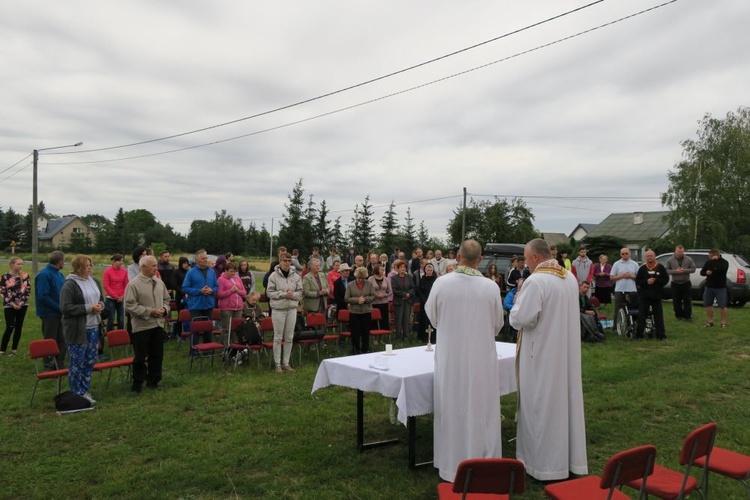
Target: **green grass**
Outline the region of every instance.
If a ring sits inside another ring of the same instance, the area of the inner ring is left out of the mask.
[[[94,411],[64,416],[54,414],[52,382],[41,383],[33,409],[27,406],[35,376],[28,354],[28,341],[41,338],[40,325],[31,307],[17,357],[0,358],[0,413],[0,498],[25,498],[434,498],[438,477],[434,468],[407,470],[406,428],[388,424],[388,400],[378,395],[366,395],[366,440],[399,436],[404,444],[360,453],[355,449],[356,391],[335,387],[309,394],[317,368],[314,354],[306,356],[296,373],[272,374],[265,358],[259,371],[253,361],[233,373],[217,367],[189,372],[186,345],[166,345],[163,389],[135,396],[121,388],[116,373]],[[583,345],[583,365],[589,471],[598,475],[611,453],[647,442],[658,446],[658,463],[676,468],[679,449],[686,433],[708,420],[719,423],[717,445],[750,454],[750,308],[730,309],[730,329],[702,329],[703,312],[696,308],[694,323],[677,323],[671,316],[671,303],[665,302],[668,342],[627,342],[608,331],[606,343]],[[515,394],[502,397],[504,456],[514,457]],[[737,482],[711,475],[711,498],[744,498],[744,491]],[[431,457],[432,419],[420,416],[418,460]],[[531,480],[524,498],[542,498],[543,485]],[[99,389],[97,377],[92,389],[96,398]]]

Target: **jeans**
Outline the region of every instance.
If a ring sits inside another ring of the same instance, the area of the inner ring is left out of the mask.
[[[125,327],[124,318],[124,303],[110,298],[105,298],[105,307],[108,312],[109,316],[107,320],[106,332],[113,330],[115,322],[115,313],[117,316],[117,328],[120,329]]]
[[[10,338],[12,332],[13,334],[12,350],[17,350],[21,335],[24,320],[28,306],[23,306],[19,309],[15,309],[12,307],[8,307],[4,308],[4,315],[6,324],[6,328],[2,338],[2,343],[0,349],[0,351],[6,351]]]

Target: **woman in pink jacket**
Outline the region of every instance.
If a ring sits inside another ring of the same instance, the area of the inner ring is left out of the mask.
[[[246,291],[243,282],[237,274],[236,266],[230,262],[226,262],[225,271],[218,279],[218,303],[220,311],[222,339],[226,343],[227,336],[232,318],[241,318],[244,302],[246,298]],[[234,342],[237,338],[234,338],[230,341]]]

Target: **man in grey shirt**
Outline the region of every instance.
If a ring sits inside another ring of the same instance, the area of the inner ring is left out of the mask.
[[[665,267],[669,276],[671,277],[671,290],[675,317],[679,320],[692,321],[691,279],[690,275],[696,271],[696,268],[693,260],[684,254],[684,247],[681,245],[677,245],[673,254],[667,261]]]

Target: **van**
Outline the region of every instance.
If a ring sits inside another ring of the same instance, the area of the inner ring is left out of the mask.
[[[487,243],[484,249],[482,259],[479,265],[478,269],[482,274],[486,274],[490,265],[494,263],[496,266],[499,274],[504,276],[507,272],[509,268],[511,258],[515,256],[524,256],[525,244],[503,243]]]

